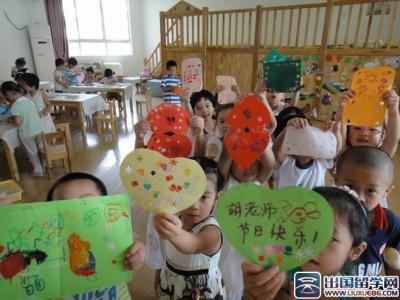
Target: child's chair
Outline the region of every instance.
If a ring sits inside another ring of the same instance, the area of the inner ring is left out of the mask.
[[[71,166],[70,155],[68,149],[67,142],[67,138],[64,130],[48,133],[42,133],[42,140],[43,146],[40,150],[41,155],[44,156],[46,163],[46,170],[48,174],[50,179],[52,179],[51,163],[52,161],[62,159],[63,161],[63,166],[66,170],[68,164],[68,172],[71,172]]]
[[[147,86],[145,89],[145,97],[141,96],[141,95],[136,97],[135,102],[136,100],[136,109],[138,114],[143,115],[143,111],[142,106],[145,105],[147,110],[147,113],[149,113],[152,108],[152,98],[150,89]]]
[[[98,115],[95,117],[97,130],[98,130],[99,135],[103,133],[103,125],[105,130],[109,124],[112,135],[116,134],[117,125],[116,106],[116,100],[110,100],[108,103],[109,109],[107,110],[100,111]]]

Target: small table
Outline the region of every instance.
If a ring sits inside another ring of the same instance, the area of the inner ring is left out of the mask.
[[[39,89],[42,90],[49,92],[54,92],[54,83],[49,81],[40,81],[39,85]]]
[[[147,82],[150,78],[149,77],[133,76],[126,76],[128,77],[123,77],[123,83],[135,84],[136,87],[138,92],[143,94],[145,89],[144,88]]]

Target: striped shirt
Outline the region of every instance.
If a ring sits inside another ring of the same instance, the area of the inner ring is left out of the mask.
[[[175,75],[173,76],[169,75],[165,75],[162,79],[161,84],[160,84],[162,88],[167,87],[180,87],[182,86],[181,82],[180,77]],[[175,94],[172,92],[164,92],[164,101],[166,101],[170,102],[174,104],[180,105],[180,96]]]
[[[21,137],[31,137],[40,134],[43,130],[42,121],[38,113],[35,105],[33,101],[24,96],[22,96],[13,103],[11,107],[11,112],[12,116],[16,116],[21,118],[22,123],[19,125],[18,130]]]

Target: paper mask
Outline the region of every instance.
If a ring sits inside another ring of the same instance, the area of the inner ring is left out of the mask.
[[[249,183],[238,185],[225,192],[217,207],[217,217],[224,235],[238,252],[249,261],[265,267],[277,265],[281,271],[287,271],[302,265],[315,257],[330,243],[334,227],[334,216],[331,208],[324,198],[317,193],[300,187],[289,187],[278,190],[270,190],[258,185]]]
[[[0,235],[0,294],[2,299],[56,299],[99,289],[132,280],[132,272],[126,269],[123,264],[126,252],[133,243],[130,201],[126,195],[114,195],[102,197],[28,204],[4,205],[0,207],[0,221],[2,233]]]
[[[234,77],[230,76],[217,76],[217,85],[220,85],[224,87],[224,89],[218,93],[218,103],[222,105],[224,104],[233,103],[235,102],[237,98],[237,94],[236,93],[232,91],[232,86],[237,86],[236,80]]]
[[[190,59],[185,59],[182,63],[182,87],[184,90],[188,89],[188,93],[191,94],[191,93],[200,91],[203,87],[202,68],[202,63],[200,58],[188,58]]]
[[[311,157],[315,159],[333,159],[336,155],[337,141],[335,135],[330,131],[325,132],[318,128],[308,126],[304,128],[298,129],[292,126],[289,126],[286,131],[286,132],[282,146],[284,153],[291,155],[307,156]]]
[[[120,168],[120,174],[121,180],[126,191],[132,198],[132,200],[136,202],[145,209],[152,212],[163,212],[176,213],[183,210],[199,200],[206,188],[206,177],[203,171],[197,162],[193,160],[184,158],[170,159],[154,151],[143,149],[137,149],[126,156],[123,161]]]
[[[386,106],[383,102],[383,96],[384,92],[391,89],[395,78],[395,70],[387,67],[380,67],[378,68],[364,68],[357,71],[353,76],[351,85],[351,89],[355,92],[355,96],[346,104],[343,110],[342,119],[344,123],[356,126],[374,128],[372,127],[382,126],[385,118]]]
[[[291,93],[295,92],[299,90],[301,86],[301,77],[302,71],[301,60],[286,60],[288,61],[274,62],[264,62],[264,81],[267,85],[267,89],[271,92],[284,92]]]

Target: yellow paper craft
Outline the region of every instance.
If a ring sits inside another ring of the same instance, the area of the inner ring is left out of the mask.
[[[136,202],[145,209],[152,212],[164,212],[175,213],[183,210],[199,200],[206,188],[206,177],[203,171],[197,162],[193,160],[184,158],[175,158],[171,159],[167,158],[155,151],[144,149],[138,149],[126,155],[120,167],[120,177],[127,193],[131,196],[132,200]]]
[[[345,106],[343,112],[342,121],[347,124],[363,127],[370,127],[370,128],[382,126],[385,118],[386,107],[383,101],[383,96],[384,92],[391,89],[395,78],[395,71],[393,68],[385,67],[379,67],[375,68],[364,68],[357,71],[353,76],[351,88],[356,94]]]

